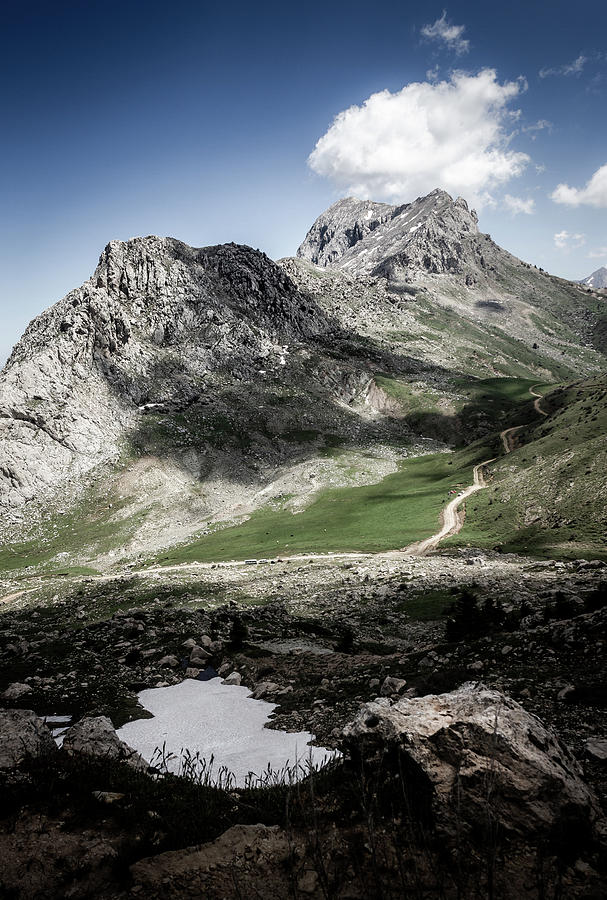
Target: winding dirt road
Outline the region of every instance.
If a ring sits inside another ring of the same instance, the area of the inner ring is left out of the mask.
[[[498,458],[494,457],[475,465],[473,469],[473,484],[466,488],[450,501],[441,513],[441,528],[437,533],[422,541],[417,542],[399,550],[385,551],[376,554],[352,551],[325,553],[300,554],[286,557],[290,562],[302,562],[328,559],[363,560],[370,555],[394,558],[403,554],[413,556],[425,556],[437,547],[444,538],[460,531],[464,520],[459,514],[459,508],[472,494],[487,487],[484,477],[483,469]],[[140,569],[132,569],[88,577],[96,581],[109,581],[118,580],[128,575],[135,575],[157,577],[169,572],[179,572],[194,571],[203,569],[244,567],[248,565],[243,559],[220,562],[199,562],[183,563],[166,566],[156,566]],[[509,437],[524,425],[507,428],[499,434],[506,453],[512,452],[513,446]],[[529,392],[535,397],[534,408],[538,414],[545,417],[550,415],[541,408],[542,395],[530,387]],[[18,598],[26,593],[32,592],[35,587],[10,593],[0,598],[0,603],[6,603]],[[256,564],[266,562],[268,560],[255,560]]]
[[[547,417],[549,414],[541,408],[541,400],[543,399],[543,395],[540,394],[535,391],[534,388],[530,388],[529,392],[536,398],[534,402],[534,408],[538,414],[542,416]]]
[[[487,487],[483,473],[483,468],[498,459],[495,457],[477,464],[473,470],[473,484],[462,491],[445,507],[441,514],[442,527],[437,533],[426,539],[402,549],[407,555],[424,556],[436,548],[445,537],[458,533],[463,525],[463,518],[459,514],[459,509],[466,499],[474,493]],[[506,453],[512,452],[514,445],[511,436],[525,426],[519,425],[503,430],[499,435]],[[535,386],[529,389],[529,393],[536,398],[534,402],[534,408],[539,415],[546,417],[548,413],[541,408],[542,395],[536,391]]]

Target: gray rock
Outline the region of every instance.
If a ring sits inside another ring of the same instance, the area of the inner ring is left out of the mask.
[[[166,655],[159,660],[158,663],[159,666],[165,666],[175,668],[179,665],[179,661],[177,657],[173,655]]]
[[[201,667],[205,667],[208,661],[213,655],[198,645],[192,648],[190,655],[190,665],[198,665]]]
[[[461,827],[473,828],[489,816],[508,833],[539,839],[562,822],[573,823],[576,828],[592,827],[599,813],[596,799],[582,779],[580,768],[571,752],[535,717],[513,700],[478,683],[468,683],[450,693],[401,700],[390,706],[377,702],[366,704],[357,717],[344,731],[345,744],[353,754],[367,756],[398,750],[404,758],[403,769],[416,774],[407,782],[411,796],[429,800],[435,823],[453,837]]]
[[[41,719],[32,710],[13,709],[11,710],[0,710],[0,769],[5,770],[16,768],[27,758],[36,758],[57,753],[58,749],[53,739],[50,731]]]
[[[104,716],[97,717],[85,717],[70,727],[65,734],[63,742],[63,750],[70,755],[83,755],[124,761],[134,768],[145,771],[149,768],[148,764],[141,756],[118,737],[110,719]]]
[[[381,696],[392,696],[401,693],[405,688],[407,683],[406,680],[391,676],[386,676],[381,686],[380,692]]]
[[[12,352],[0,379],[0,507],[14,508],[45,497],[119,455],[121,438],[143,425],[146,414],[160,406],[165,395],[185,399],[199,394],[201,375],[236,368],[249,377],[259,369],[260,359],[290,343],[333,331],[334,327],[311,298],[302,294],[280,266],[259,251],[233,244],[197,249],[171,238],[150,237],[108,243],[91,278],[32,321]],[[180,357],[178,371],[168,376],[167,351],[177,342],[189,348]]]
[[[269,695],[274,694],[280,691],[280,685],[272,682],[261,682],[256,684],[251,695],[255,699],[261,699]]]
[[[10,684],[2,694],[2,698],[6,700],[13,701],[18,700],[25,696],[32,693],[33,690],[30,685],[16,682]]]
[[[596,760],[602,762],[607,762],[607,739],[603,738],[589,738],[585,744],[585,748],[587,755]]]
[[[234,671],[223,680],[223,684],[228,685],[235,685],[237,686],[241,684],[242,678],[241,674],[235,671]]]
[[[382,275],[389,278],[404,274],[411,277],[418,273],[449,274],[472,274],[473,253],[464,251],[465,243],[479,240],[476,212],[469,210],[465,201],[459,198],[455,201],[444,191],[437,189],[426,196],[401,206],[393,206],[348,198],[336,202],[316,220],[296,254],[318,265],[336,267],[357,275]]]

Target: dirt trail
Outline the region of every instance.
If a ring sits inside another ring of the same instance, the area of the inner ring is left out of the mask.
[[[24,589],[8,594],[4,596],[0,597],[0,603],[7,603],[18,598],[25,594],[30,593],[35,589]]]
[[[403,549],[407,555],[424,556],[436,548],[445,537],[458,533],[463,525],[463,518],[458,515],[459,508],[469,496],[487,486],[483,474],[483,469],[497,458],[493,458],[476,465],[473,470],[473,484],[460,493],[446,506],[441,515],[442,527],[437,533],[421,542],[417,542]],[[520,425],[505,429],[499,435],[506,453],[510,453],[514,449],[510,437],[517,431],[525,426]],[[541,408],[542,395],[535,391],[535,386],[528,391],[535,397],[534,408],[539,415],[546,417],[548,413]]]
[[[483,474],[483,469],[497,458],[492,458],[476,465],[473,470],[473,484],[461,492],[446,506],[441,515],[443,525],[439,532],[421,542],[418,542],[402,550],[408,555],[423,556],[436,548],[442,539],[450,535],[459,532],[463,523],[458,514],[459,507],[469,496],[487,486]]]
[[[506,453],[510,453],[514,448],[513,441],[512,443],[510,439],[510,435],[512,435],[519,430],[525,426],[520,425],[518,426],[514,426],[504,430],[500,433],[500,437]]]
[[[411,556],[425,556],[437,547],[444,538],[460,531],[464,521],[458,513],[460,507],[468,497],[487,486],[484,478],[483,469],[498,458],[494,457],[475,465],[473,469],[473,484],[462,491],[448,503],[441,514],[441,528],[437,533],[422,541],[417,542],[399,550],[382,551],[378,553],[349,551],[339,552],[300,554],[284,557],[290,562],[304,563],[308,561],[344,559],[361,561],[371,556],[376,557],[396,558],[403,554]],[[242,560],[235,560],[219,562],[201,562],[195,561],[164,566],[153,566],[145,568],[131,568],[117,572],[88,576],[90,580],[106,582],[122,579],[126,576],[149,576],[153,578],[169,572],[190,572],[202,569],[244,567],[268,563],[270,559],[256,559],[249,562]],[[513,447],[508,437],[524,425],[510,427],[501,432],[500,437],[506,453],[512,452]],[[541,408],[542,395],[530,388],[530,392],[535,398],[534,407],[539,414],[545,417],[550,415]],[[0,602],[8,602],[36,589],[32,588],[0,597]]]
[[[534,408],[538,414],[542,416],[547,417],[549,414],[541,408],[541,400],[543,399],[543,395],[539,394],[534,388],[530,388],[529,392],[536,398],[534,402]]]

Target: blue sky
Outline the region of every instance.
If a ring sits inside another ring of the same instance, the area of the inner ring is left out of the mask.
[[[0,364],[33,316],[88,278],[108,240],[148,234],[172,235],[198,247],[232,240],[261,248],[274,258],[293,253],[318,213],[354,187],[359,195],[405,202],[437,186],[462,194],[479,208],[480,226],[511,252],[556,274],[579,279],[607,262],[607,168],[607,51],[607,5],[603,2],[511,3],[505,6],[476,2],[438,4],[353,0],[309,7],[281,3],[219,4],[99,0],[6,1],[0,18],[2,126],[0,313]]]

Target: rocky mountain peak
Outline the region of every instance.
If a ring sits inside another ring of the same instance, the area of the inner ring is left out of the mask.
[[[315,302],[298,288],[284,270],[261,252],[235,243],[197,249],[171,238],[148,237],[108,243],[91,278],[31,322],[6,364],[0,380],[0,506],[18,506],[42,494],[68,474],[79,475],[116,452],[120,438],[138,417],[138,407],[151,397],[180,395],[181,402],[198,395],[208,374],[222,372],[228,378],[246,380],[283,354],[283,347],[332,331],[333,325]]]
[[[607,289],[607,267],[602,266],[585,278],[579,281],[584,285],[595,290]]]
[[[351,198],[338,201],[317,218],[296,255],[320,266],[344,269],[354,274],[391,275],[395,267],[414,268],[436,273],[449,272],[457,269],[456,259],[461,255],[461,247],[456,245],[461,238],[478,234],[478,222],[476,214],[461,197],[455,200],[445,191],[437,188],[425,197],[418,198],[411,203],[398,206]]]

